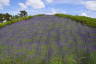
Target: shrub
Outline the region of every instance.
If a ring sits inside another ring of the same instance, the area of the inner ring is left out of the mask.
[[[32,16],[25,16],[27,17],[22,17],[13,19],[10,21],[8,21],[4,23],[0,23],[0,28],[1,28],[7,25],[12,24],[18,22],[25,20],[32,18]]]

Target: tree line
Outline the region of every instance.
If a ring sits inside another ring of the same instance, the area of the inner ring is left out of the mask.
[[[10,15],[12,14],[6,13],[4,14],[0,13],[0,22],[3,22],[4,20],[9,21],[15,18],[23,17],[28,16],[28,13],[24,10],[23,10],[19,12],[20,13],[14,16]]]

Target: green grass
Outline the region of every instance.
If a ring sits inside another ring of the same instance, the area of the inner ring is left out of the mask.
[[[34,17],[37,16],[44,16],[46,14],[36,14],[38,15],[34,15]]]
[[[64,17],[65,18],[69,18],[76,21],[88,26],[93,27],[95,27],[96,29],[96,18],[92,18],[83,16],[76,16],[63,14],[55,14],[55,16]]]
[[[55,14],[55,16],[64,17],[65,18],[69,18],[76,21],[88,26],[93,27],[95,27],[96,29],[96,18],[92,18],[83,16],[76,16],[64,14]],[[33,17],[40,16],[44,16],[44,14],[37,14],[39,15],[29,16],[19,18],[13,19],[10,21],[8,21],[4,23],[0,23],[0,28],[5,26],[11,24],[21,21],[29,19]]]
[[[77,50],[81,52],[79,53],[81,56],[77,57],[78,56],[75,56],[79,54],[76,52],[73,52],[69,54],[63,56],[63,54],[62,56],[60,52],[59,54],[61,47],[60,49],[56,43],[56,41],[57,37],[58,37],[56,32],[51,32],[50,35],[51,33],[51,37],[49,39],[49,45],[44,44],[42,43],[46,42],[48,36],[43,36],[41,37],[37,35],[33,37],[31,38],[33,39],[29,39],[25,38],[23,39],[19,42],[17,43],[25,44],[23,43],[33,42],[32,47],[32,50],[28,50],[26,47],[19,49],[14,48],[16,47],[11,47],[9,48],[9,47],[1,45],[0,46],[0,57],[4,57],[1,59],[0,60],[0,64],[91,64],[96,64],[96,52],[93,52],[88,54],[81,49],[79,49]],[[95,19],[93,23],[93,21],[90,21],[95,18],[92,18],[81,16],[63,15],[65,14],[58,14],[55,16],[67,17],[65,18],[70,18],[77,21],[89,26],[96,27],[95,21],[96,23]],[[1,23],[0,25],[1,27],[11,24],[21,21],[26,20],[32,18],[31,16],[29,17],[24,17],[16,19],[11,20],[11,21],[5,23]],[[17,54],[12,54],[12,56],[9,55],[9,56],[4,53],[4,50],[5,52],[7,48],[9,49],[13,49],[15,52],[13,53],[19,53],[24,52],[24,54],[17,56],[15,55]],[[48,61],[44,61],[47,55],[48,50],[49,49],[47,48],[52,49],[53,52],[51,57],[49,57],[48,63],[46,62]],[[49,25],[49,30],[53,30],[55,26],[59,27],[64,25],[62,24],[52,24],[54,25]],[[39,39],[41,43],[42,42],[40,45],[40,51],[37,51],[36,49],[38,45],[36,44],[38,43],[34,43],[34,41],[39,41]],[[74,50],[74,49],[69,48],[66,46],[65,45],[63,49],[65,50],[61,50],[66,52],[69,51]],[[35,57],[37,56],[33,57],[33,59],[30,58],[29,60],[27,55],[31,55],[29,56],[36,54],[36,53],[40,53],[39,56]],[[79,37],[76,35],[73,35],[78,37],[76,38],[79,42],[76,44],[82,43],[82,41],[79,41]],[[68,44],[74,43],[74,42],[70,40],[71,41],[66,42],[68,43],[70,43]],[[62,43],[63,41],[65,37],[65,36],[62,35]],[[80,17],[81,19],[83,21],[80,21]],[[69,28],[71,27],[67,27],[65,28]],[[40,32],[38,31],[38,33],[42,33]],[[14,39],[13,37],[12,41]],[[43,15],[38,15],[41,16]],[[86,19],[88,18],[89,20]],[[92,22],[93,24],[90,23]],[[74,48],[76,48],[75,46]],[[87,20],[84,20],[85,19]],[[88,23],[90,24],[87,24]]]
[[[4,27],[4,26],[12,24],[18,22],[25,20],[32,18],[32,16],[25,16],[27,17],[22,17],[13,19],[10,21],[8,21],[4,23],[0,23],[0,28]]]

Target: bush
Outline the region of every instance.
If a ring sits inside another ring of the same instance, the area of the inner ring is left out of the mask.
[[[32,16],[27,16],[25,17],[17,18],[13,19],[10,21],[8,21],[4,23],[0,23],[0,28],[1,28],[7,25],[12,24],[18,22],[25,20],[32,18]]]

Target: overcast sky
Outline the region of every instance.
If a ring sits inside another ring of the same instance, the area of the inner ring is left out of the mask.
[[[25,10],[29,13],[28,14],[32,15],[37,14],[49,14],[62,13],[76,15],[81,15],[85,16],[96,17],[96,0],[0,0],[0,13],[10,13],[14,15],[15,14],[16,14],[21,10]]]

